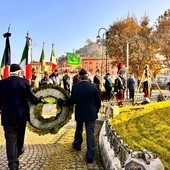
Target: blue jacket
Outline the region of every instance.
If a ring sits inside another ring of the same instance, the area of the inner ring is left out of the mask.
[[[134,79],[130,77],[127,81],[127,85],[128,89],[135,89],[135,83]]]
[[[1,80],[0,81],[0,110],[2,111],[1,120],[2,125],[13,125],[23,121],[29,121],[30,119],[29,110],[28,99],[33,103],[37,104],[39,99],[33,94],[30,83],[29,82],[27,79],[16,76],[11,76],[5,79]]]
[[[78,121],[90,121],[94,120],[98,118],[98,113],[101,106],[101,102],[99,90],[97,89],[95,85],[87,80],[81,80],[80,82],[73,85],[71,94],[70,98],[67,102],[66,101],[67,105],[71,105],[75,104],[75,120]]]

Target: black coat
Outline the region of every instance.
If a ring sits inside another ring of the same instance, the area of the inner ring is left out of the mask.
[[[71,105],[75,104],[75,120],[78,121],[90,121],[94,120],[98,118],[98,113],[101,106],[101,102],[99,90],[97,89],[95,85],[87,80],[83,80],[73,85],[70,99],[66,102],[68,104],[66,105]]]
[[[120,76],[115,79],[114,92],[120,92],[120,90],[125,90],[126,86],[126,83],[124,77]]]
[[[64,75],[63,78],[63,82],[64,88],[65,90],[69,90],[70,92],[70,77],[68,75]]]
[[[33,94],[30,83],[29,82],[27,79],[16,76],[11,76],[5,79],[1,80],[0,81],[0,110],[2,111],[1,120],[2,125],[13,125],[23,121],[28,121],[30,120],[29,107],[28,102],[27,98],[28,99],[33,103],[37,104],[39,99]]]
[[[105,82],[104,86],[106,91],[111,91],[112,89],[112,82],[110,78],[106,77],[105,78]]]
[[[93,83],[95,84],[98,89],[100,89],[100,77],[97,75],[95,75],[93,79]]]

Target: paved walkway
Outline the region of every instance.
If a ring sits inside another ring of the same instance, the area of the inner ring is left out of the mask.
[[[26,129],[25,144],[25,152],[21,155],[19,160],[20,164],[19,169],[22,170],[104,170],[98,147],[98,138],[101,127],[103,122],[99,120],[96,123],[95,131],[96,147],[96,151],[95,160],[93,164],[87,164],[85,161],[86,147],[86,143],[85,130],[83,133],[84,139],[81,151],[76,151],[72,149],[72,143],[74,136],[75,125],[75,121],[73,119],[68,123],[55,135],[48,134],[43,136],[40,136]],[[2,126],[0,126],[0,170],[8,170],[7,162],[5,145],[4,134]]]

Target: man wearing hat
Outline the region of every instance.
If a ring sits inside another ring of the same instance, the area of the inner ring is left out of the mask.
[[[52,84],[53,84],[52,80],[49,78],[49,74],[46,70],[44,73],[44,77],[40,80],[39,85],[39,86],[43,86],[51,83]]]
[[[52,81],[53,84],[58,85],[60,84],[60,82],[58,74],[58,70],[56,69],[55,68],[53,72],[49,77]]]
[[[65,74],[62,79],[63,79],[63,83],[64,89],[68,91],[69,93],[70,91],[70,76],[68,74],[68,70],[65,70],[64,72]]]
[[[1,121],[4,131],[6,142],[6,150],[7,154],[8,164],[10,170],[18,170],[19,165],[19,161],[18,159],[20,155],[24,152],[23,148],[24,144],[24,138],[25,134],[26,122],[30,120],[29,107],[28,102],[28,98],[32,103],[36,104],[40,102],[41,98],[37,98],[32,91],[31,86],[28,80],[22,77],[20,77],[21,75],[21,69],[19,65],[17,64],[12,64],[10,67],[10,76],[7,78],[0,81],[0,109],[2,113],[1,117]]]
[[[37,80],[36,71],[34,67],[32,70],[31,84],[31,87],[34,88],[36,87],[36,78]]]
[[[87,143],[86,159],[87,163],[92,163],[94,159],[95,151],[95,144],[94,133],[95,121],[98,117],[98,113],[101,106],[101,101],[99,91],[93,83],[89,82],[88,77],[87,71],[83,69],[82,68],[79,72],[80,82],[75,84],[72,86],[72,90],[70,98],[66,101],[64,101],[65,105],[67,106],[75,104],[75,115],[76,127],[74,139],[72,145],[74,149],[80,151],[83,140],[82,136],[83,130],[83,124],[85,124],[86,131]]]
[[[125,72],[123,71],[125,70],[120,69],[118,72],[118,76],[115,80],[114,91],[118,105],[121,106],[123,105],[124,97],[124,95],[126,87],[126,82],[124,77],[123,76]]]

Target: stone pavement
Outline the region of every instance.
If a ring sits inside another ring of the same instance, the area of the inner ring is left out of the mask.
[[[21,155],[19,159],[20,163],[19,169],[22,170],[103,170],[102,160],[100,154],[98,147],[98,140],[99,134],[103,121],[99,120],[96,121],[95,133],[96,145],[96,150],[95,159],[93,164],[88,164],[85,162],[86,146],[86,139],[85,130],[83,133],[84,139],[83,137],[82,151],[76,151],[72,149],[72,142],[74,138],[75,124],[75,120],[70,120],[70,122],[66,124],[63,128],[61,128],[57,135],[53,135],[49,134],[42,136],[37,135],[37,134],[26,129],[25,142],[25,152]],[[4,127],[0,126],[0,170],[8,170],[6,154],[4,135],[3,128]]]

